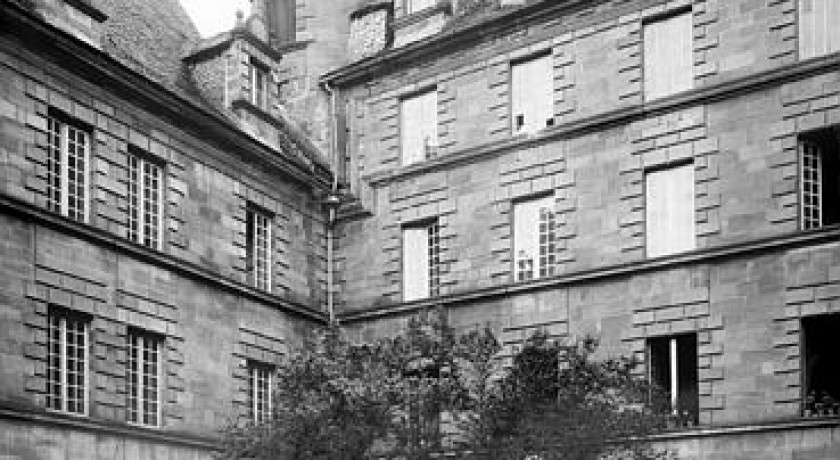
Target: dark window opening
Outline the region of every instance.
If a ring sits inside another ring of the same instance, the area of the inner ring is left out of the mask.
[[[823,315],[802,319],[805,349],[804,358],[804,396],[803,415],[808,416],[835,415],[840,414],[840,352],[840,336],[837,332],[840,327],[840,315]]]
[[[811,229],[840,223],[840,133],[836,127],[822,130],[802,136],[799,141],[800,159],[800,208],[801,224],[803,229]]]
[[[654,338],[648,340],[650,380],[666,394],[678,426],[689,426],[696,425],[699,421],[698,361],[697,348],[697,334],[686,334],[677,336]]]

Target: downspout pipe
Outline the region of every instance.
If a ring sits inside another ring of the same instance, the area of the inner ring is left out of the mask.
[[[334,289],[335,284],[334,261],[334,232],[337,210],[340,204],[340,198],[338,192],[338,184],[339,164],[337,142],[338,137],[336,131],[337,127],[336,114],[337,93],[335,89],[330,86],[329,82],[322,82],[321,86],[327,93],[329,97],[330,111],[329,115],[330,121],[330,156],[333,167],[333,179],[329,195],[324,199],[323,204],[327,209],[327,305],[327,311],[331,327],[336,324]]]

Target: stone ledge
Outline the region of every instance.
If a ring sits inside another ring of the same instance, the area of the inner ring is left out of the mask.
[[[31,220],[35,225],[42,225],[102,247],[127,255],[157,266],[162,267],[185,276],[198,279],[211,286],[230,291],[238,295],[269,305],[287,313],[294,314],[319,323],[324,323],[328,320],[324,313],[311,309],[305,305],[286,300],[236,281],[232,280],[192,263],[177,258],[171,255],[155,251],[86,224],[73,221],[0,193],[0,211],[16,214]]]
[[[453,166],[471,162],[484,157],[492,157],[514,149],[524,149],[560,139],[567,139],[577,135],[606,129],[614,126],[627,124],[642,118],[671,112],[749,93],[819,74],[835,71],[840,67],[840,52],[832,55],[817,58],[713,85],[701,87],[675,95],[598,114],[562,124],[554,128],[529,136],[513,136],[502,140],[464,149],[423,162],[397,169],[373,173],[362,178],[370,182],[370,186],[377,187],[423,174],[439,171]]]
[[[76,430],[94,432],[94,433],[146,440],[205,450],[218,451],[220,446],[211,439],[213,438],[178,432],[152,429],[135,426],[126,423],[60,414],[28,408],[18,408],[8,404],[0,403],[0,420],[12,420]]]
[[[577,285],[613,278],[629,276],[645,272],[664,270],[691,265],[708,263],[755,254],[761,254],[811,245],[840,241],[840,224],[825,228],[792,233],[722,246],[696,250],[681,254],[581,271],[553,277],[522,282],[512,282],[499,286],[478,289],[410,302],[396,303],[382,307],[339,313],[339,322],[352,323],[403,314],[411,314],[425,309],[444,306],[451,308],[462,304],[522,294],[542,289],[555,288],[566,288]]]
[[[752,424],[744,424],[715,427],[703,427],[682,431],[669,432],[651,436],[647,439],[655,441],[679,440],[695,438],[762,433],[774,431],[801,430],[840,426],[840,417],[835,416],[822,418],[800,418]]]

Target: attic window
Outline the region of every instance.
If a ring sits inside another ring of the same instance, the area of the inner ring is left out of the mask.
[[[264,65],[251,56],[249,63],[249,80],[251,87],[251,103],[263,110],[268,110],[268,89],[269,69]]]

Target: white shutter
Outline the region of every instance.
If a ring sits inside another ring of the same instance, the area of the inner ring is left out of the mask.
[[[535,132],[546,127],[546,120],[553,116],[553,62],[551,56],[544,56],[515,64],[511,66],[511,125],[513,133],[524,132]],[[517,122],[518,116],[524,116],[524,125],[517,130]]]
[[[644,25],[644,83],[645,95],[647,99],[652,99],[665,96],[693,88],[694,73],[693,68],[693,21],[691,13],[687,13]]]
[[[525,130],[525,126],[519,127],[517,119],[524,117],[525,122],[528,122],[527,115],[527,93],[525,88],[527,87],[527,66],[523,63],[511,65],[511,125],[512,133],[516,134]]]
[[[694,176],[693,163],[682,166],[649,173],[645,177],[646,193],[646,230],[647,256],[654,257],[695,249],[696,232],[695,225],[695,207]]]
[[[655,257],[666,254],[670,245],[668,240],[668,203],[667,199],[668,181],[667,170],[648,173],[645,178],[646,193],[645,197],[646,215],[646,244],[648,257]]]
[[[693,164],[687,164],[670,170],[670,178],[668,194],[669,199],[670,231],[672,235],[670,248],[672,253],[682,252],[694,249],[696,245],[695,188],[694,168]]]
[[[434,90],[419,96],[420,100],[422,116],[420,128],[422,132],[421,140],[422,158],[426,160],[428,152],[426,147],[437,147],[438,143],[438,125],[437,114],[438,110],[437,103],[437,92]]]
[[[417,228],[403,228],[403,255],[402,259],[403,267],[403,300],[408,301],[429,297],[429,261],[428,230],[425,226]]]
[[[840,28],[838,24],[840,20],[840,3],[836,0],[800,0],[799,9],[799,27],[800,31],[799,44],[800,58],[805,59],[830,53],[840,50]]]
[[[532,106],[533,114],[531,127],[533,132],[545,128],[547,120],[553,117],[553,103],[554,99],[553,88],[553,61],[550,55],[533,60],[532,79]]]
[[[437,94],[435,89],[431,91],[402,100],[400,111],[400,121],[402,164],[408,165],[422,161],[426,158],[425,142],[428,137],[431,145],[437,145]]]

